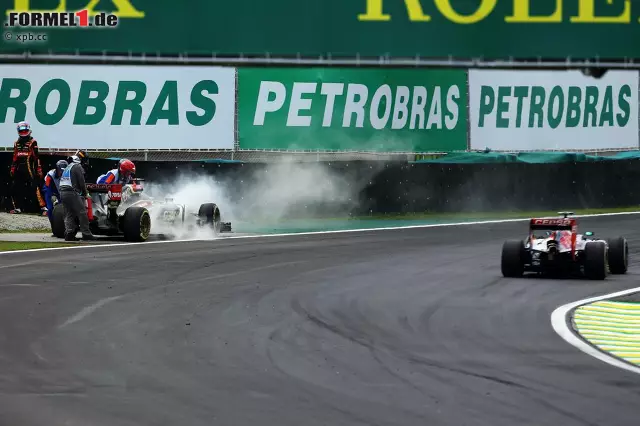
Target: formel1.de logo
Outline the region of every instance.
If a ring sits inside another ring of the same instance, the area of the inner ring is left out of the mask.
[[[118,24],[118,16],[111,13],[99,12],[90,17],[88,8],[77,12],[9,12],[4,27],[32,28],[63,28],[84,27],[115,28]]]

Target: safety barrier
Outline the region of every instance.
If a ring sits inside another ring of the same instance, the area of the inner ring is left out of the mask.
[[[373,214],[431,212],[459,212],[520,211],[593,208],[612,208],[640,205],[640,188],[636,184],[640,179],[640,158],[611,161],[596,161],[557,163],[476,163],[464,164],[363,161],[315,163],[314,167],[320,166],[350,185],[358,197],[358,206],[351,211],[355,214]],[[137,175],[151,182],[170,181],[181,174],[200,174],[224,180],[228,192],[239,197],[261,177],[260,173],[280,166],[272,163],[217,162],[207,161],[173,162],[162,161],[152,162],[137,161]],[[94,182],[99,175],[116,166],[117,159],[93,159],[86,180]],[[0,180],[0,197],[7,197],[9,187],[8,167],[12,157],[7,153],[0,153],[0,170],[3,176]],[[50,170],[62,156],[43,156],[43,170]],[[290,176],[292,182],[297,176]]]

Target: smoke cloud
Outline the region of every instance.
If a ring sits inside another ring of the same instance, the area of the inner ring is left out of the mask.
[[[230,221],[228,215],[231,203],[224,187],[218,184],[211,177],[187,174],[183,174],[171,182],[164,183],[144,182],[144,190],[145,196],[151,197],[156,201],[168,201],[185,206],[185,226],[174,226],[157,219],[154,213],[154,208],[150,209],[152,215],[151,234],[163,234],[169,237],[188,240],[192,239],[205,240],[217,238],[212,228],[196,226],[197,214],[201,204],[214,202],[221,212],[222,221]]]
[[[359,189],[357,184],[346,175],[330,168],[325,164],[313,163],[304,163],[284,162],[270,165],[260,170],[255,171],[237,203],[235,212],[239,219],[262,222],[277,222],[290,219],[313,218],[347,214],[357,203]]]
[[[194,221],[200,205],[204,203],[216,203],[220,210],[222,222],[231,222],[233,231],[241,233],[247,229],[256,229],[262,227],[274,227],[295,219],[338,217],[348,216],[352,210],[358,206],[360,191],[367,185],[375,170],[366,176],[357,176],[339,168],[349,167],[347,163],[335,164],[333,168],[324,163],[304,163],[288,161],[280,163],[272,163],[255,168],[251,173],[243,171],[222,177],[210,176],[193,172],[180,174],[170,182],[144,182],[145,194],[157,200],[172,198],[174,203],[186,205],[187,216]],[[212,239],[216,237],[211,230],[195,227],[177,231],[172,227],[167,227],[157,220],[152,222],[152,233],[166,233],[180,239]]]

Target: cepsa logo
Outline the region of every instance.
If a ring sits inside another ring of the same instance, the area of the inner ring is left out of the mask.
[[[49,27],[53,28],[58,27],[64,28],[83,27],[113,28],[117,27],[120,20],[127,18],[145,18],[145,13],[135,8],[131,0],[119,0],[101,1],[91,0],[84,8],[74,11],[67,10],[67,0],[60,0],[56,8],[45,10],[40,7],[42,0],[14,0],[14,8],[6,10],[6,27],[31,27],[44,28]],[[100,4],[104,11],[109,9],[102,7],[110,2],[112,6],[110,12],[94,10]],[[52,6],[50,2],[45,2],[48,6]]]
[[[572,221],[571,219],[534,219],[533,221],[534,225],[549,225],[566,226],[571,225]]]

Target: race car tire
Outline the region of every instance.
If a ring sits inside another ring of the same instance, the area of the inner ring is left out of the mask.
[[[151,225],[151,217],[148,210],[146,208],[138,206],[128,207],[123,216],[123,231],[125,240],[129,242],[145,242],[149,237]]]
[[[627,240],[623,237],[614,238],[607,241],[608,245],[608,255],[609,269],[612,274],[626,274],[628,267],[628,245]]]
[[[503,244],[501,260],[501,270],[504,277],[514,278],[522,276],[524,272],[524,245],[522,240],[509,240]]]
[[[206,204],[201,204],[198,212],[198,216],[201,220],[205,226],[210,226],[213,230],[216,235],[220,233],[221,227],[220,211],[215,203],[204,203]]]
[[[605,280],[607,273],[607,247],[605,242],[601,241],[596,241],[592,242],[588,242],[585,246],[584,253],[584,272],[586,277],[593,280]]]
[[[52,211],[51,222],[52,234],[57,238],[65,238],[65,209],[64,204],[60,203],[55,205]]]

